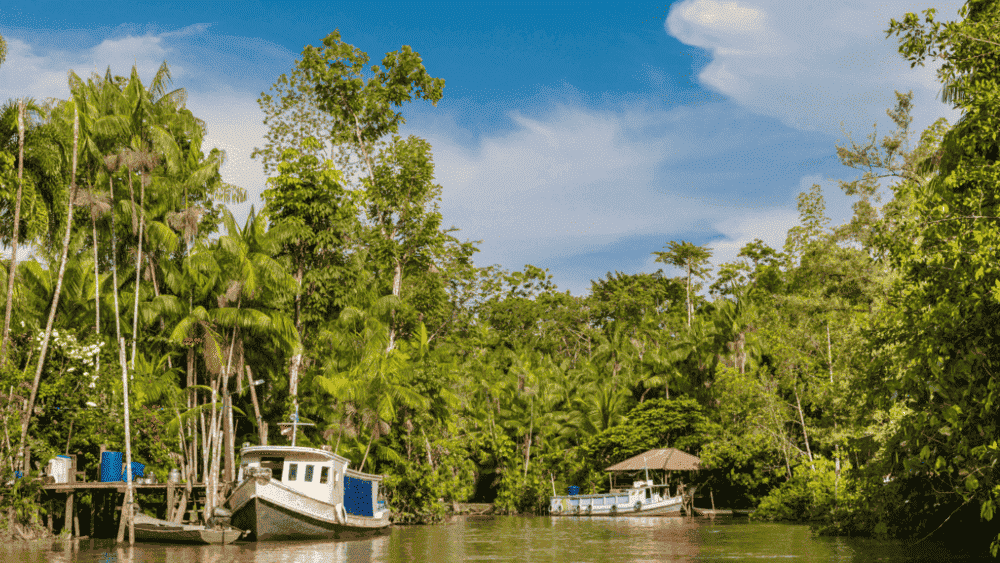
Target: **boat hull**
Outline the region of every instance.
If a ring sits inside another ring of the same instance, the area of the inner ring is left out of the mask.
[[[606,505],[572,506],[569,499],[562,503],[562,510],[553,510],[549,513],[553,516],[603,516],[626,517],[642,517],[654,515],[662,515],[679,514],[683,504],[681,496],[664,499],[660,502],[652,504],[644,504],[637,511],[634,505],[624,505],[620,504]]]
[[[390,524],[388,513],[382,512],[373,517],[359,516],[348,514],[340,507],[316,500],[285,487],[273,480],[262,482],[250,478],[238,487],[227,502],[233,514],[231,521],[234,527],[249,531],[249,539],[260,541],[314,539],[350,539],[375,535],[386,532]]]
[[[197,544],[201,545],[230,544],[240,539],[243,534],[243,530],[230,528],[216,529],[210,529],[203,526],[187,525],[180,525],[157,519],[137,515],[134,523],[135,537],[137,541],[144,542]]]

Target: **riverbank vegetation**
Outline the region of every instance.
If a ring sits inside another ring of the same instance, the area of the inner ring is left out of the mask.
[[[550,494],[573,483],[589,493],[608,490],[605,467],[653,447],[675,447],[700,456],[704,469],[686,479],[733,508],[757,508],[757,517],[812,522],[827,533],[921,537],[957,523],[980,531],[985,550],[998,497],[995,317],[1000,303],[997,122],[998,2],[972,1],[959,22],[941,25],[930,12],[890,23],[903,55],[916,64],[942,59],[943,96],[962,111],[962,119],[913,132],[909,93],[888,110],[896,130],[836,147],[839,158],[859,173],[840,187],[856,201],[850,222],[831,227],[818,185],[798,197],[800,220],[779,250],[756,240],[745,245],[734,262],[713,265],[710,249],[675,240],[649,252],[683,275],[607,273],[582,297],[559,291],[544,268],[529,265],[518,271],[473,264],[478,245],[443,224],[430,144],[398,133],[406,103],[440,101],[445,81],[430,75],[418,54],[404,46],[371,68],[366,54],[331,34],[259,99],[270,131],[256,154],[270,176],[261,207],[239,223],[225,204],[245,201],[245,189],[225,183],[219,173],[225,154],[202,146],[207,125],[185,108],[184,90],[172,90],[166,63],[147,86],[138,75],[71,76],[68,100],[9,102],[0,110],[0,238],[14,253],[1,274],[6,310],[0,371],[4,401],[1,480],[12,483],[15,470],[33,476],[54,454],[76,452],[93,480],[100,445],[124,449],[124,394],[130,403],[132,455],[163,479],[176,466],[188,482],[233,481],[240,443],[282,443],[291,414],[316,425],[298,429],[297,444],[331,447],[360,470],[387,474],[386,491],[399,522],[437,522],[452,502],[493,502],[500,512],[543,512]],[[12,524],[38,522],[37,511],[15,485],[0,498]]]

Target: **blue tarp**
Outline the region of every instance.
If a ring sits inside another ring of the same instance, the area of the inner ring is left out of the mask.
[[[372,482],[345,475],[344,506],[347,513],[355,515],[372,517],[374,515],[373,510],[373,497]]]

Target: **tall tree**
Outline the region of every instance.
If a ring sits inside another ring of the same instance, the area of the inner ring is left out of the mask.
[[[380,66],[371,67],[371,74],[366,77],[369,56],[352,45],[343,42],[337,30],[325,37],[322,48],[310,45],[305,48],[290,79],[282,75],[273,90],[281,96],[277,104],[272,97],[263,94],[259,101],[271,126],[266,147],[255,150],[255,155],[263,155],[267,163],[274,166],[287,147],[321,156],[327,142],[357,153],[368,175],[360,174],[364,186],[370,187],[375,180],[375,144],[386,135],[395,134],[404,119],[399,109],[407,102],[422,99],[436,104],[442,97],[444,81],[428,74],[419,55],[406,45],[398,51],[387,53]],[[330,133],[315,134],[304,115],[314,113],[314,107],[325,114]],[[293,402],[297,402],[297,384],[300,358],[294,358],[289,369],[292,382]],[[309,138],[319,142],[303,147],[291,145]],[[399,287],[402,282],[394,279],[392,287]]]
[[[442,187],[433,183],[434,171],[430,146],[425,140],[411,136],[406,139],[395,137],[377,159],[372,181],[365,194],[365,206],[374,231],[369,243],[374,257],[392,269],[391,294],[398,298],[402,296],[404,268],[414,265],[424,271],[433,265],[432,259],[444,249],[445,235],[440,229],[442,219],[438,206]],[[399,329],[395,320],[390,327],[388,349],[392,349]]]
[[[925,11],[923,19],[910,12],[900,21],[892,21],[887,34],[899,36],[901,54],[914,65],[937,59],[942,61],[938,74],[948,99],[962,112],[961,120],[944,137],[937,165],[938,174],[923,188],[907,182],[896,185],[896,198],[911,202],[912,213],[896,236],[881,241],[900,277],[874,333],[876,345],[869,385],[885,385],[886,392],[880,402],[896,396],[913,412],[901,422],[901,434],[891,447],[898,456],[893,468],[903,475],[912,470],[940,500],[957,507],[977,503],[981,518],[990,521],[1000,500],[998,421],[996,414],[998,355],[994,323],[1000,306],[1000,276],[995,266],[1000,246],[1000,192],[1000,147],[996,133],[1000,126],[1000,104],[995,69],[1000,67],[1000,2],[993,0],[971,0],[960,10],[961,22],[938,22],[933,9]],[[995,557],[1000,549],[1000,534],[990,546]]]
[[[39,384],[44,366],[59,300],[68,255],[72,225],[73,210],[77,189],[76,182],[77,152],[79,136],[79,113],[75,102],[67,102],[62,109],[68,112],[70,107],[73,114],[72,122],[71,175],[68,191],[68,205],[66,225],[62,247],[62,251],[56,285],[40,350],[35,374],[32,384],[30,396],[22,416],[22,425],[20,443],[22,470],[27,471],[30,457],[26,442],[30,419],[33,412]]]
[[[19,237],[21,204],[23,185],[24,135],[25,104],[23,100],[18,100],[17,107],[18,151],[17,192],[15,198],[15,209],[11,241],[11,256],[8,277],[8,285],[6,298],[3,331],[0,343],[0,368],[5,367],[7,362],[10,321],[13,298]],[[5,45],[0,45],[0,51],[5,51]],[[2,62],[2,57],[4,53],[0,53],[0,62]]]
[[[321,162],[309,152],[320,144],[313,137],[303,140],[305,154],[293,149],[286,149],[278,166],[279,175],[268,180],[268,188],[262,195],[266,203],[264,213],[276,228],[288,233],[282,255],[289,263],[297,284],[293,308],[294,322],[301,341],[305,341],[307,324],[315,328],[319,322],[339,313],[343,297],[336,288],[351,278],[352,262],[348,254],[352,239],[358,236],[357,208],[351,193],[345,190],[339,172],[333,169],[332,161]],[[292,357],[290,369],[290,391],[293,413],[298,405],[298,385],[303,356],[301,351]]]
[[[664,264],[681,268],[685,271],[687,291],[687,322],[690,329],[693,313],[693,304],[691,291],[692,287],[692,278],[704,279],[709,272],[708,261],[712,253],[706,246],[697,246],[692,243],[684,241],[679,242],[671,241],[666,247],[665,251],[656,252],[652,253],[657,256],[656,261]]]

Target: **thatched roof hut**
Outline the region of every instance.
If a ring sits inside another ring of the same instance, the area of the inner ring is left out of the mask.
[[[609,472],[626,472],[642,471],[646,469],[653,470],[698,470],[700,466],[700,458],[674,448],[665,448],[663,449],[653,449],[620,462],[605,469]]]

